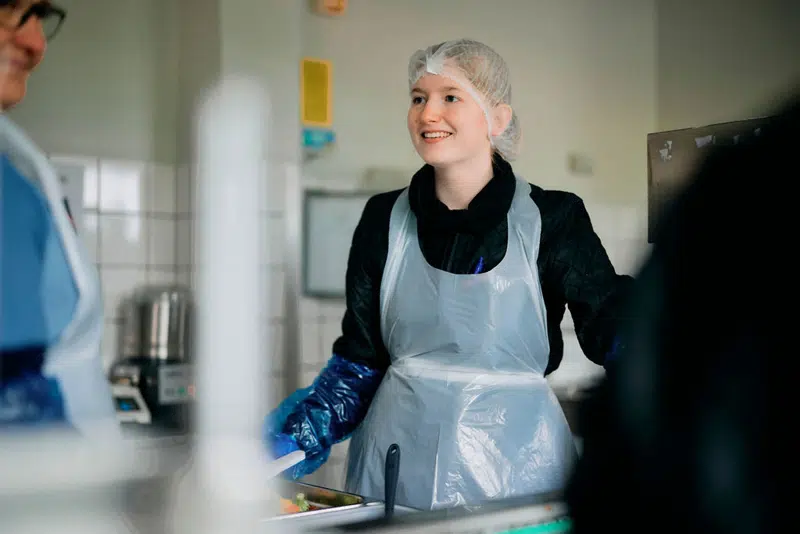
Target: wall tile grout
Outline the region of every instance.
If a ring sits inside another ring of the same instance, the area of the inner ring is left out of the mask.
[[[138,217],[150,219],[160,220],[175,221],[180,220],[177,214],[173,213],[149,211],[133,211],[111,210],[96,209],[98,210],[86,210],[99,216],[120,217]]]

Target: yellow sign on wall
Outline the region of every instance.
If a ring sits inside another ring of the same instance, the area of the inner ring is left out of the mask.
[[[301,63],[301,88],[300,92],[301,118],[303,126],[312,127],[327,128],[332,125],[332,66],[330,61],[311,58],[304,58]]]

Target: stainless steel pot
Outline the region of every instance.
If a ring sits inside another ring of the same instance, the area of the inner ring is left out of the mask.
[[[149,286],[138,289],[123,305],[120,347],[121,358],[137,358],[141,357],[166,361],[190,361],[192,353],[191,342],[192,338],[194,307],[191,291],[183,286]]]

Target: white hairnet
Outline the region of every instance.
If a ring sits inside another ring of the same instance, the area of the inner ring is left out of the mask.
[[[459,39],[431,46],[424,50],[420,50],[413,54],[409,63],[409,83],[412,87],[424,74],[438,74],[452,78],[463,86],[476,100],[483,109],[490,129],[492,124],[488,111],[501,104],[511,105],[511,89],[509,68],[503,58],[487,45],[473,40]],[[510,161],[518,155],[522,134],[518,118],[512,107],[512,117],[506,130],[498,136],[490,136],[491,144],[503,158]]]

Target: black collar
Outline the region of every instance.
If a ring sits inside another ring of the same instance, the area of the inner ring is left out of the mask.
[[[409,188],[410,207],[417,218],[420,229],[424,232],[431,231],[451,233],[455,232],[482,233],[498,224],[508,213],[513,199],[516,183],[511,165],[496,154],[493,160],[493,177],[476,196],[465,210],[450,210],[436,197],[433,166],[424,165],[412,178]]]

